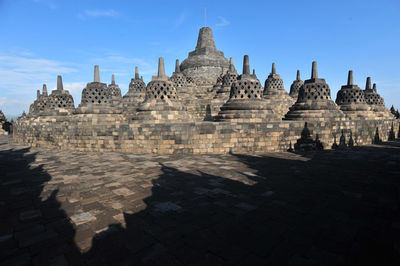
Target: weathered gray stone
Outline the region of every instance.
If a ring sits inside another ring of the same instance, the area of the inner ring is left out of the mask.
[[[189,53],[189,57],[182,62],[181,66],[181,70],[185,75],[193,78],[195,83],[199,85],[211,87],[215,84],[217,77],[220,75],[221,71],[224,72],[228,69],[229,65],[228,59],[225,58],[223,52],[217,50],[215,45],[211,28],[207,27],[200,28],[197,44],[195,50]]]

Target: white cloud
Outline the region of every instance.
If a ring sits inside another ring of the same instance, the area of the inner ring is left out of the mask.
[[[184,11],[182,12],[181,12],[178,18],[174,21],[174,25],[173,29],[177,28],[178,27],[183,24],[187,17],[187,13]]]
[[[229,25],[230,23],[230,21],[229,21],[225,18],[221,16],[218,16],[219,22],[214,26],[219,27],[224,27]]]
[[[29,105],[33,101],[36,96],[36,90],[42,88],[42,84],[49,80],[54,80],[54,85],[57,75],[77,72],[77,69],[69,66],[65,63],[53,60],[31,56],[34,54],[27,51],[9,53],[9,51],[5,52],[0,51],[0,107],[6,115],[14,116],[20,114],[23,110],[28,111]]]
[[[107,17],[109,18],[116,17],[120,16],[119,12],[118,12],[113,9],[103,9],[105,10],[98,9],[95,9],[91,10],[86,10],[81,13],[78,14],[78,18],[82,19],[89,18],[94,18]]]
[[[54,1],[50,0],[33,0],[33,2],[41,4],[45,4],[44,5],[51,9],[57,9],[58,7],[57,3],[56,5]]]

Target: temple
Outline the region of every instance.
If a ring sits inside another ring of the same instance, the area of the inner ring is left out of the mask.
[[[94,79],[83,88],[81,102],[76,108],[72,96],[64,89],[61,76],[57,76],[57,88],[48,95],[45,83],[30,107],[29,112],[18,118],[13,127],[13,140],[28,145],[82,151],[117,151],[133,153],[148,153],[171,154],[177,153],[218,154],[233,152],[258,152],[294,150],[303,150],[329,148],[344,148],[373,143],[378,135],[380,140],[391,140],[400,134],[399,120],[385,107],[383,99],[377,92],[375,83],[371,88],[371,78],[368,76],[365,90],[354,84],[353,71],[349,70],[347,82],[338,92],[335,102],[331,98],[331,91],[327,82],[318,76],[317,62],[312,62],[312,77],[302,82],[299,69],[288,94],[274,62],[264,84],[258,78],[254,68],[250,73],[250,57],[244,54],[241,75],[235,68],[233,58],[227,59],[222,51],[217,49],[211,28],[205,27],[200,29],[196,47],[181,64],[176,58],[174,71],[169,77],[165,71],[165,62],[161,56],[158,61],[158,72],[147,85],[139,75],[139,69],[135,66],[135,73],[129,84],[128,92],[123,96],[113,74],[109,85],[101,82],[99,65],[94,67]],[[340,142],[337,146],[336,139],[340,137]]]

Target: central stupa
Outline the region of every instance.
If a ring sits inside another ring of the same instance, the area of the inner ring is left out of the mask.
[[[224,53],[216,49],[213,37],[212,29],[208,27],[204,27],[200,29],[197,43],[196,47],[194,51],[190,52],[188,58],[183,61],[180,68],[184,75],[191,77],[195,81],[196,85],[201,86],[209,86],[211,87],[215,84],[218,77],[219,76],[227,71],[229,67],[229,60],[224,57]]]

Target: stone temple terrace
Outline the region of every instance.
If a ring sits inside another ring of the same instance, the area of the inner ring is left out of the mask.
[[[117,151],[142,154],[148,153],[169,154],[179,153],[210,154],[281,151],[296,149],[326,149],[339,146],[370,144],[375,141],[392,139],[399,127],[399,122],[385,106],[384,100],[378,93],[376,84],[371,85],[371,78],[367,77],[364,91],[353,82],[353,70],[348,71],[347,81],[338,92],[334,102],[331,97],[330,87],[317,70],[317,62],[312,62],[312,73],[308,80],[301,80],[299,69],[290,89],[290,93],[286,93],[276,65],[272,63],[271,72],[263,83],[251,69],[249,56],[244,55],[241,74],[236,70],[232,58],[228,59],[216,48],[211,28],[203,27],[199,33],[196,47],[181,64],[177,59],[175,69],[171,76],[166,76],[163,57],[158,59],[158,73],[146,85],[137,67],[129,85],[129,91],[123,96],[113,75],[109,85],[101,81],[99,66],[94,66],[94,79],[83,88],[81,101],[77,107],[72,96],[64,89],[61,75],[57,77],[57,88],[49,94],[44,83],[42,91],[37,90],[37,99],[31,104],[28,115],[24,113],[13,125],[13,138],[15,142],[35,147],[55,148],[80,151]]]

